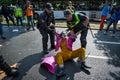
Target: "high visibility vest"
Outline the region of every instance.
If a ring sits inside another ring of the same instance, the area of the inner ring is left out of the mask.
[[[70,23],[69,21],[67,25],[71,28],[72,28],[79,24],[80,22],[80,20],[78,16],[78,13],[74,13],[73,15],[75,16],[75,21],[71,20]]]
[[[17,17],[19,17],[17,16],[22,17],[22,9],[20,8],[15,8],[14,12],[15,10],[15,16]]]
[[[72,14],[74,14],[75,13],[74,8],[73,6],[68,6],[67,9],[69,9]]]

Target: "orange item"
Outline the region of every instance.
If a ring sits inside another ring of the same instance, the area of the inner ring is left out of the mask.
[[[31,6],[30,4],[27,8],[26,15],[29,16],[33,16],[33,12],[31,8]]]

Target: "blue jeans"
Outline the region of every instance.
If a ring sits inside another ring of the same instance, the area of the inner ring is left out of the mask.
[[[31,28],[31,26],[34,30],[34,25],[33,16],[27,16],[28,26],[28,28]]]
[[[117,33],[116,32],[116,28],[117,24],[118,21],[110,19],[108,22],[108,25],[106,29],[106,32],[108,32],[111,25],[113,24],[113,34]]]
[[[3,34],[2,23],[0,21],[0,36],[4,35]]]

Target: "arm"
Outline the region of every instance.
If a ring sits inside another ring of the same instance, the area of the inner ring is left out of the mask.
[[[42,13],[41,13],[38,19],[37,27],[38,29],[41,28],[45,30],[47,30],[48,26],[47,28],[46,18],[45,20],[46,16],[44,12]]]

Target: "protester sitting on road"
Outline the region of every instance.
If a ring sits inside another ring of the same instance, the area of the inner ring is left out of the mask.
[[[65,34],[67,33],[63,32],[60,34],[56,33],[57,38],[56,41],[56,46],[55,50],[57,51],[59,48],[60,46],[61,50],[59,53],[58,51],[55,57],[55,60],[59,67],[59,71],[56,76],[59,77],[63,76],[64,74],[65,76],[64,67],[64,61],[70,60],[78,57],[81,63],[81,69],[86,68],[91,68],[89,67],[84,64],[85,56],[85,48],[82,47],[75,50],[72,50],[72,47],[73,43],[77,37],[75,34],[71,34],[67,35]]]
[[[0,35],[2,39],[6,39],[6,38],[3,34],[3,24],[2,26],[3,19],[2,14],[0,9]]]
[[[110,17],[108,21],[107,20],[107,24],[108,22],[107,27],[104,33],[106,35],[109,30],[109,29],[113,22],[113,35],[111,36],[115,37],[116,30],[118,19],[117,21],[116,9],[117,8],[113,7],[110,13],[111,16]]]
[[[0,70],[3,70],[8,77],[14,77],[18,76],[19,73],[17,69],[16,68],[12,68],[5,62],[3,57],[2,56],[1,54],[0,56]]]

